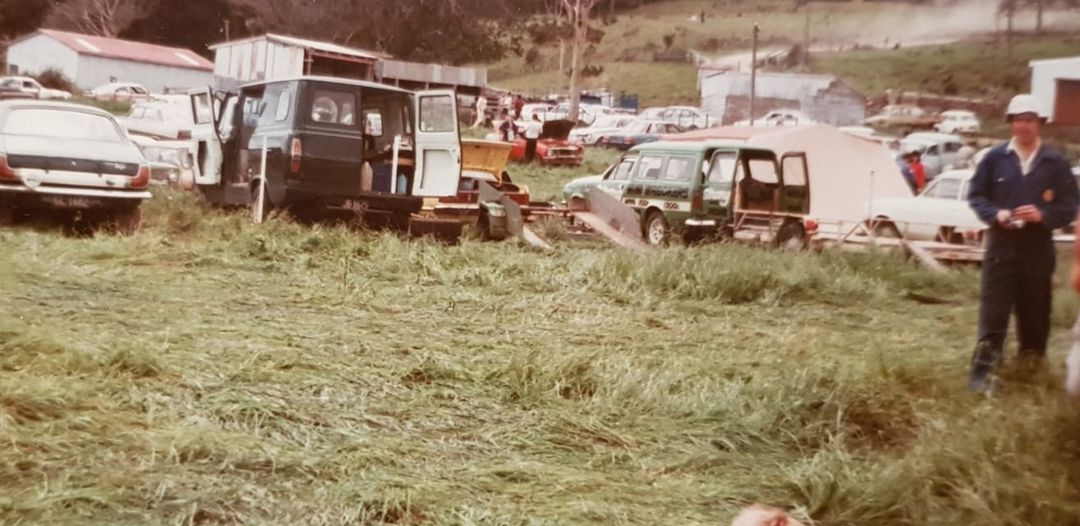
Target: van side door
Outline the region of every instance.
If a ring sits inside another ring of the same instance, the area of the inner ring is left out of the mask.
[[[738,166],[738,151],[727,150],[714,152],[708,162],[706,169],[703,174],[704,180],[702,186],[702,206],[700,211],[703,215],[719,219],[728,219],[732,205],[735,174]]]
[[[193,92],[190,97],[193,125],[191,135],[191,150],[193,154],[193,163],[194,180],[197,185],[218,185],[221,180],[223,153],[222,141],[217,128],[218,116],[218,108],[211,90],[206,89]]]
[[[781,211],[790,213],[803,214],[808,214],[810,210],[810,188],[808,178],[808,166],[806,154],[802,152],[791,152],[783,155],[780,160],[781,200]]]
[[[446,197],[456,195],[461,174],[461,147],[455,95],[451,90],[420,91],[416,94],[415,157],[415,171],[412,186],[412,195],[426,197]]]

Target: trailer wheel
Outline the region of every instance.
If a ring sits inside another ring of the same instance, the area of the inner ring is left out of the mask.
[[[873,233],[875,237],[890,239],[900,239],[902,236],[895,224],[887,220],[880,220],[875,223],[873,229]]]
[[[798,222],[788,222],[781,227],[773,241],[774,246],[778,248],[793,250],[802,250],[808,247],[808,236],[802,224]]]
[[[657,210],[653,210],[649,212],[645,225],[645,237],[648,244],[655,246],[663,246],[667,244],[670,231],[670,228],[662,213]]]

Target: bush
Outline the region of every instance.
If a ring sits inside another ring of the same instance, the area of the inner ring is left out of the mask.
[[[531,66],[535,66],[540,58],[540,50],[536,47],[531,47],[526,51],[524,58],[527,65]]]
[[[67,77],[60,71],[54,68],[48,68],[35,77],[41,85],[47,88],[62,90],[74,94],[79,92],[79,90],[72,80]]]

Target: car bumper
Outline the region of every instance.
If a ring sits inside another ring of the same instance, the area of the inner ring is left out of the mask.
[[[0,189],[0,196],[7,195],[38,196],[58,196],[81,197],[104,199],[133,200],[143,200],[152,198],[152,194],[145,190],[112,190],[70,187],[40,186],[33,188],[20,184],[1,184]]]

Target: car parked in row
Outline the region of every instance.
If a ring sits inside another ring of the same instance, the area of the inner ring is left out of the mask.
[[[979,132],[981,127],[979,119],[973,112],[965,110],[950,110],[941,113],[940,120],[933,128],[937,131],[942,133],[959,134],[974,134]]]
[[[110,226],[123,233],[134,232],[141,222],[140,203],[151,196],[147,190],[151,176],[150,169],[140,149],[127,135],[111,114],[92,107],[58,102],[12,100],[0,102],[0,222],[9,223],[41,214],[54,215],[58,212],[70,219],[92,228]]]
[[[905,105],[889,105],[884,107],[880,113],[864,120],[864,125],[876,127],[894,127],[908,129],[932,129],[938,122],[938,117],[917,106]]]
[[[658,141],[664,134],[682,133],[684,129],[676,125],[661,121],[650,121],[638,120],[618,131],[604,135],[599,140],[598,145],[622,149],[628,149],[641,144]]]
[[[44,87],[39,81],[31,77],[18,76],[0,78],[0,86],[5,88],[17,90],[33,99],[48,100],[67,100],[71,98],[71,93],[66,91]]]
[[[570,132],[569,138],[586,145],[596,145],[604,136],[618,131],[626,127],[637,120],[637,117],[630,115],[605,115],[597,118],[592,125],[586,127],[576,128]]]
[[[126,116],[119,119],[122,125],[132,134],[143,135],[158,139],[174,140],[179,139],[190,139],[194,122],[191,114],[190,99],[186,96],[161,96],[150,101],[138,102],[133,105]]]
[[[876,236],[922,241],[940,241],[954,243],[976,242],[986,227],[977,217],[967,201],[968,190],[974,170],[955,170],[942,173],[918,195],[908,198],[879,199],[871,202],[871,227]]]
[[[925,167],[928,180],[933,180],[936,176],[949,168],[958,160],[960,151],[965,144],[962,138],[956,135],[933,132],[918,132],[907,135],[902,141],[901,153],[916,151],[920,153],[922,162]]]
[[[657,118],[662,121],[677,126],[682,129],[687,130],[706,128],[719,124],[719,122],[704,111],[699,108],[687,106],[671,106],[660,111]]]
[[[791,126],[810,125],[816,122],[801,112],[793,110],[775,110],[767,113],[760,118],[754,120],[752,125],[750,119],[737,122],[733,125],[744,127],[750,126],[761,127],[774,127]]]
[[[141,101],[149,101],[152,97],[149,91],[143,86],[139,84],[130,82],[114,82],[95,88],[84,93],[86,97],[102,101],[120,101],[124,102]]]

